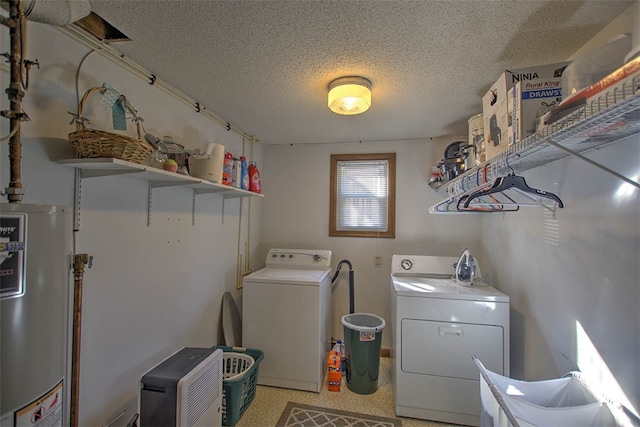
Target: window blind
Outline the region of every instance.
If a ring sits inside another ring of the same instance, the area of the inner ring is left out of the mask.
[[[336,229],[342,231],[358,230],[363,231],[387,231],[388,225],[388,180],[389,166],[387,160],[360,160],[356,161],[337,161],[337,194]]]

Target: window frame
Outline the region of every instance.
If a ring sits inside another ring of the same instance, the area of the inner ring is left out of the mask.
[[[396,153],[362,153],[360,154],[331,154],[330,181],[330,189],[329,236],[345,237],[386,238],[395,238],[395,204],[396,170]],[[337,219],[338,193],[337,184],[338,162],[343,161],[370,161],[373,160],[386,160],[388,164],[387,189],[387,231],[349,230],[337,230]]]

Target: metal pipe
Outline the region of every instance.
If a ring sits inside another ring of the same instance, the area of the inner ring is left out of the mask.
[[[18,23],[14,20],[8,17],[2,16],[0,16],[0,25],[4,25],[10,28],[14,28],[17,24]]]
[[[2,115],[10,119],[10,128],[12,135],[9,142],[10,176],[9,186],[5,190],[9,203],[21,203],[24,193],[21,181],[21,140],[20,123],[22,115],[21,111],[22,109],[21,104],[24,93],[21,86],[22,64],[22,44],[21,35],[25,22],[20,16],[20,0],[9,0],[9,6],[10,20],[3,19],[2,23],[8,26],[10,30],[10,84],[6,91],[10,104],[10,111],[2,111]]]
[[[81,328],[82,312],[82,296],[83,278],[85,266],[90,260],[89,255],[85,254],[74,255],[74,261],[73,265],[74,271],[74,293],[73,316],[72,362],[71,387],[70,422],[71,427],[78,427],[79,399],[80,371]]]

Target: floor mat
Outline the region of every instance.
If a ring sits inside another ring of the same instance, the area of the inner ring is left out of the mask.
[[[402,420],[334,409],[320,407],[292,402],[288,402],[276,426],[277,427],[306,427],[325,426],[348,427],[402,427]]]

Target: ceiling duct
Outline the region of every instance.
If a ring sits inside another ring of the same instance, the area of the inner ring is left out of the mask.
[[[127,36],[103,18],[91,10],[92,8],[89,0],[22,0],[22,9],[27,20],[51,25],[59,27],[66,27],[72,24],[77,26],[100,41],[106,43],[125,41],[131,41]],[[3,8],[7,9],[3,2]]]
[[[30,21],[38,22],[48,24],[55,26],[66,26],[85,17],[91,13],[91,6],[88,0],[24,0],[23,4],[23,8],[26,18]]]

